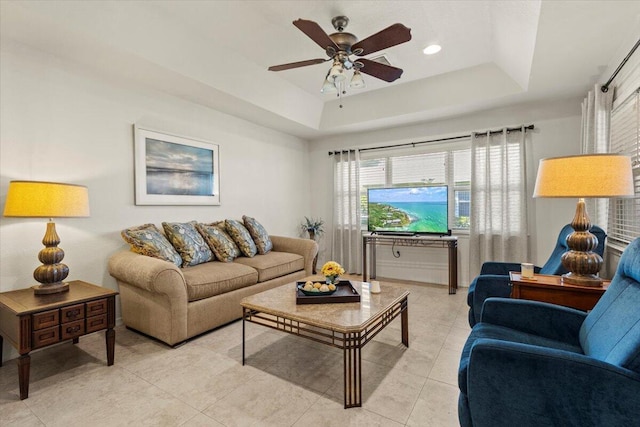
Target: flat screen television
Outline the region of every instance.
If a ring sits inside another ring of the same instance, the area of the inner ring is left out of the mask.
[[[382,188],[368,188],[368,231],[373,232],[390,234],[394,233],[409,234],[432,234],[447,235],[451,233],[448,227],[448,189],[446,185],[440,186],[425,186]]]

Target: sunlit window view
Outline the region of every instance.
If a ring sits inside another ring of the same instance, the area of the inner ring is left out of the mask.
[[[470,191],[471,153],[469,148],[459,150],[441,151],[412,155],[388,155],[384,157],[361,160],[359,169],[361,218],[361,226],[363,230],[367,230],[369,225],[368,196],[368,190],[377,188],[434,187],[446,186],[448,190],[448,228],[454,230],[468,230],[470,222],[470,204],[471,200]]]

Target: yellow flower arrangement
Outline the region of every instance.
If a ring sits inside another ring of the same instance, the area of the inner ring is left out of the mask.
[[[345,270],[341,266],[341,265],[334,261],[328,261],[322,266],[321,272],[326,278],[331,280],[331,283],[333,283],[337,277],[345,273]]]

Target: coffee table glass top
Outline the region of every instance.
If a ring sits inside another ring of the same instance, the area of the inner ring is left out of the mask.
[[[296,304],[296,282],[291,283],[244,298],[241,302],[242,307],[273,315],[279,315],[289,319],[322,327],[339,332],[361,331],[372,321],[395,304],[401,301],[408,296],[409,292],[398,287],[383,286],[381,293],[375,294],[369,293],[369,286],[357,281],[349,280],[361,296],[361,301],[354,303],[306,304]]]

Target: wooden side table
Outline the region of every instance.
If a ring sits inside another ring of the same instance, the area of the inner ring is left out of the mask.
[[[535,274],[533,279],[528,279],[522,278],[520,272],[510,272],[510,282],[512,286],[511,298],[524,299],[546,302],[574,308],[585,311],[591,310],[595,305],[611,283],[606,279],[601,287],[591,287],[562,283],[561,276]]]
[[[77,343],[80,336],[106,329],[106,346],[108,367],[114,364],[115,327],[115,297],[118,292],[81,281],[71,281],[67,292],[45,295],[35,295],[31,288],[0,293],[0,367],[2,363],[2,345],[4,336],[17,349],[20,355],[17,361],[19,378],[20,400],[28,398],[30,366],[30,351],[70,339]]]

